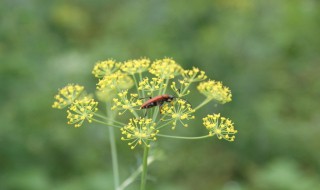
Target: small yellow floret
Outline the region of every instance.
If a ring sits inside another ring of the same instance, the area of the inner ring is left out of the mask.
[[[70,84],[66,86],[59,90],[58,94],[53,98],[57,101],[55,101],[52,106],[53,108],[62,109],[69,105],[80,96],[84,89],[84,87],[79,85]]]
[[[234,125],[230,119],[223,117],[220,116],[220,114],[214,114],[212,115],[207,115],[207,117],[203,118],[203,123],[205,127],[209,130],[209,135],[211,136],[215,135],[219,138],[217,139],[222,139],[222,138],[228,141],[234,141],[237,130],[234,129]]]
[[[106,76],[110,75],[115,72],[119,69],[120,63],[118,63],[114,60],[110,59],[109,60],[103,61],[96,63],[96,64],[93,69],[92,73],[93,73],[95,77],[100,78],[102,78]]]
[[[149,69],[149,72],[154,75],[160,78],[165,79],[171,79],[178,75],[182,74],[183,70],[181,66],[174,61],[174,60],[169,58],[165,58],[165,59],[155,61],[151,66]]]
[[[198,90],[208,98],[211,99],[213,99],[223,104],[231,101],[232,96],[231,92],[229,88],[225,86],[223,86],[221,82],[214,81],[208,80],[210,81],[202,82],[197,86]]]
[[[123,71],[129,74],[134,75],[136,73],[141,73],[145,71],[149,68],[150,62],[150,60],[145,58],[141,58],[143,59],[134,60],[130,60],[125,62],[121,65],[122,72]]]
[[[120,139],[123,140],[128,140],[131,142],[127,144],[132,147],[130,148],[133,149],[139,144],[139,145],[144,144],[145,146],[149,146],[149,141],[155,141],[156,139],[155,137],[159,131],[155,129],[156,122],[155,124],[152,120],[153,119],[143,118],[133,118],[135,119],[130,119],[129,124],[121,128],[121,133],[126,135]]]
[[[87,120],[89,123],[92,122],[92,118],[94,113],[99,109],[97,108],[98,102],[95,102],[94,99],[88,97],[84,97],[84,98],[77,100],[74,101],[74,102],[67,111],[67,118],[69,119],[68,124],[73,124],[76,126],[74,127],[79,127],[83,124],[84,120]]]

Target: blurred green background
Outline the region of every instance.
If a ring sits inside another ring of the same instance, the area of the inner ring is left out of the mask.
[[[196,141],[182,141],[159,139],[159,146],[167,157],[150,166],[148,188],[158,190],[162,189],[187,190],[199,189],[203,190],[218,189],[226,190],[267,189],[285,190],[320,189],[320,100],[320,2],[316,0],[215,0],[180,1],[164,0],[115,0],[60,0],[52,1],[30,0],[1,0],[0,5],[0,82],[1,96],[0,158],[0,190],[34,190],[113,189],[110,151],[107,128],[97,125],[88,125],[76,129],[66,124],[66,112],[50,108],[58,88],[70,83],[84,84],[88,91],[94,92],[96,81],[90,71],[97,61],[112,58],[121,61],[146,56],[153,60],[171,56],[185,68],[198,67],[206,71],[210,78],[221,81],[233,91],[233,102],[217,107],[211,104],[202,109],[197,121],[187,129],[176,130],[191,136],[206,133],[202,126],[200,117],[206,114],[219,112],[233,120],[239,132],[234,143],[219,140],[215,138]],[[136,168],[141,158],[139,149],[131,151],[125,143],[118,141],[121,176],[122,181]],[[128,189],[138,189],[138,180]],[[189,102],[197,101],[196,97],[190,97]]]

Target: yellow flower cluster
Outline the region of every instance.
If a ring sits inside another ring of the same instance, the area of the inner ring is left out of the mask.
[[[214,81],[208,80],[210,81],[202,82],[200,83],[197,88],[203,94],[209,99],[213,99],[223,104],[231,101],[232,94],[229,88],[222,85],[222,83],[218,81]]]
[[[197,68],[193,67],[193,69],[189,70],[184,70],[182,73],[183,79],[179,80],[180,85],[179,89],[176,85],[176,82],[172,82],[171,87],[171,89],[179,96],[177,97],[182,97],[187,95],[191,92],[188,89],[191,83],[198,82],[206,79],[207,77],[204,71],[201,71]]]
[[[189,103],[182,99],[176,99],[170,106],[169,104],[165,104],[160,110],[163,115],[162,121],[172,121],[172,129],[175,129],[177,122],[180,122],[184,127],[188,127],[188,124],[184,123],[183,119],[184,120],[188,120],[193,119],[196,117],[192,115],[195,111],[191,106]]]
[[[110,59],[109,60],[103,61],[96,63],[96,64],[93,69],[92,74],[94,74],[95,77],[100,78],[104,78],[102,77],[107,76],[115,72],[119,69],[120,65],[120,63],[116,63],[114,60]]]
[[[206,79],[207,77],[204,71],[200,71],[198,68],[194,67],[190,70],[184,70],[182,74],[183,78],[183,82],[184,81],[187,83],[191,83],[201,81]]]
[[[84,120],[86,120],[91,123],[92,121],[93,114],[97,111],[97,108],[98,102],[95,102],[94,99],[88,98],[89,97],[84,97],[84,98],[79,100],[75,100],[74,102],[67,111],[68,114],[67,117],[69,119],[68,124],[76,124],[73,126],[78,127],[79,127],[83,124]]]
[[[234,129],[234,125],[230,119],[223,117],[220,116],[220,114],[214,114],[212,115],[208,115],[207,117],[203,118],[203,123],[205,127],[209,130],[209,135],[211,136],[215,135],[219,138],[217,139],[222,139],[222,138],[228,141],[234,141],[237,130]]]
[[[190,93],[190,89],[189,91],[188,88],[190,84],[191,83],[188,83],[183,80],[179,80],[180,85],[179,89],[176,85],[176,82],[172,82],[171,86],[170,86],[172,90],[176,93],[178,97],[182,97],[188,95]]]
[[[150,64],[150,60],[145,58],[141,58],[143,59],[134,60],[130,60],[126,62],[124,62],[121,66],[121,70],[129,74],[134,75],[136,73],[141,73],[147,70]]]
[[[128,89],[132,87],[134,83],[132,79],[128,75],[123,73],[119,71],[109,75],[106,75],[103,79],[99,80],[98,84],[97,85],[97,89],[101,91],[113,89],[111,90],[117,90],[119,91],[123,89]]]
[[[149,79],[150,78],[145,77],[141,82],[140,80],[138,90],[145,91],[147,91],[148,96],[149,95],[153,95],[153,92],[160,90],[166,87],[167,86],[164,82],[164,79],[160,78],[152,78],[150,82]]]
[[[52,106],[53,108],[62,109],[71,104],[74,100],[78,98],[83,91],[85,87],[78,85],[69,84],[58,91],[58,94],[54,97],[56,101],[54,102]]]
[[[127,144],[133,149],[139,144],[140,145],[144,144],[146,146],[150,147],[149,141],[154,141],[156,140],[156,136],[159,131],[155,128],[156,124],[151,120],[153,119],[143,118],[137,118],[133,119],[130,119],[129,124],[121,128],[122,135],[124,135],[125,136],[120,139],[123,140],[127,140],[131,141]]]
[[[119,112],[119,115],[122,115],[125,111],[129,110],[130,112],[134,112],[134,110],[136,110],[140,109],[140,105],[143,103],[140,98],[139,100],[137,94],[130,94],[130,99],[128,99],[128,90],[126,90],[119,93],[118,92],[118,97],[120,98],[115,98],[113,99],[114,105],[111,109],[113,110],[117,110],[121,111],[122,109],[122,112]]]
[[[177,64],[174,60],[169,58],[165,58],[165,59],[158,60],[154,62],[153,63],[149,69],[149,72],[154,75],[160,78],[167,79],[172,79],[177,75],[178,75],[182,74],[183,70],[181,66]]]
[[[84,90],[83,86],[75,85],[71,84],[59,90],[52,107],[61,109],[69,106],[67,113],[68,124],[72,124],[76,127],[80,127],[86,119],[89,122],[95,121],[99,123],[104,123],[110,126],[121,128],[122,136],[121,140],[129,140],[128,145],[133,149],[138,145],[150,146],[149,142],[157,140],[155,136],[191,139],[195,139],[204,138],[215,135],[220,139],[225,139],[229,141],[233,141],[237,132],[234,128],[232,121],[224,117],[220,117],[220,114],[207,115],[203,120],[203,124],[209,132],[209,135],[199,137],[183,137],[158,134],[160,129],[166,127],[170,127],[174,129],[178,126],[188,127],[188,121],[195,119],[194,112],[213,100],[223,104],[231,101],[232,95],[230,89],[218,81],[208,80],[205,72],[195,67],[189,70],[185,70],[171,58],[166,58],[154,61],[147,58],[143,58],[126,61],[121,63],[111,59],[96,63],[92,71],[93,75],[99,79],[97,86],[97,99],[107,103],[109,117],[106,118],[102,115],[96,113],[98,103],[91,98],[86,96]],[[206,96],[194,109],[191,105],[184,97],[191,93],[191,84],[197,83],[197,90]],[[117,113],[122,116],[125,112],[131,113],[132,117],[127,125],[115,120]],[[131,90],[129,89],[135,85],[135,89]],[[149,101],[142,99],[150,97]],[[146,117],[148,114],[152,119]],[[140,117],[144,114],[144,118]]]

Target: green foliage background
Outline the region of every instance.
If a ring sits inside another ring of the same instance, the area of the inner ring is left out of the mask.
[[[206,71],[209,77],[221,81],[233,91],[233,102],[217,107],[212,103],[204,108],[196,121],[187,129],[181,129],[177,131],[189,135],[205,133],[201,123],[201,114],[220,112],[233,120],[239,132],[234,143],[220,141],[215,138],[197,141],[180,141],[159,139],[159,147],[165,152],[166,158],[150,166],[148,185],[149,189],[185,190],[202,189],[242,190],[249,189],[265,190],[269,189],[282,190],[320,189],[320,123],[320,76],[320,2],[315,0],[215,0],[180,1],[164,0],[96,0],[52,1],[30,0],[1,0],[0,5],[0,102],[0,189],[20,190],[33,190],[112,189],[112,176],[107,129],[98,125],[89,125],[76,129],[66,124],[66,112],[51,109],[53,98],[59,88],[71,82],[83,84],[94,93],[95,80],[90,71],[96,61],[112,58],[121,61],[145,56],[153,59],[172,57],[185,68],[196,66]],[[131,151],[125,143],[118,141],[122,179],[126,178],[140,162],[140,150]],[[189,97],[189,102],[197,102],[197,97]],[[138,181],[128,189],[137,189]]]

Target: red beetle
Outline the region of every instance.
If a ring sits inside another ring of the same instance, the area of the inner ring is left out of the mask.
[[[145,102],[141,105],[141,109],[145,109],[150,108],[156,106],[160,106],[160,110],[164,102],[171,102],[175,97],[171,95],[165,94],[161,95],[159,95],[152,98],[151,98]]]
[[[161,106],[162,106],[164,102],[172,102],[174,98],[178,98],[171,95],[165,94],[162,95],[159,95],[152,98],[151,98],[145,102],[141,105],[141,109],[146,109],[151,108],[157,106],[159,106],[159,110],[161,114]],[[190,104],[188,101],[181,98],[178,99],[181,99],[189,103]],[[146,111],[145,116],[147,113]]]

